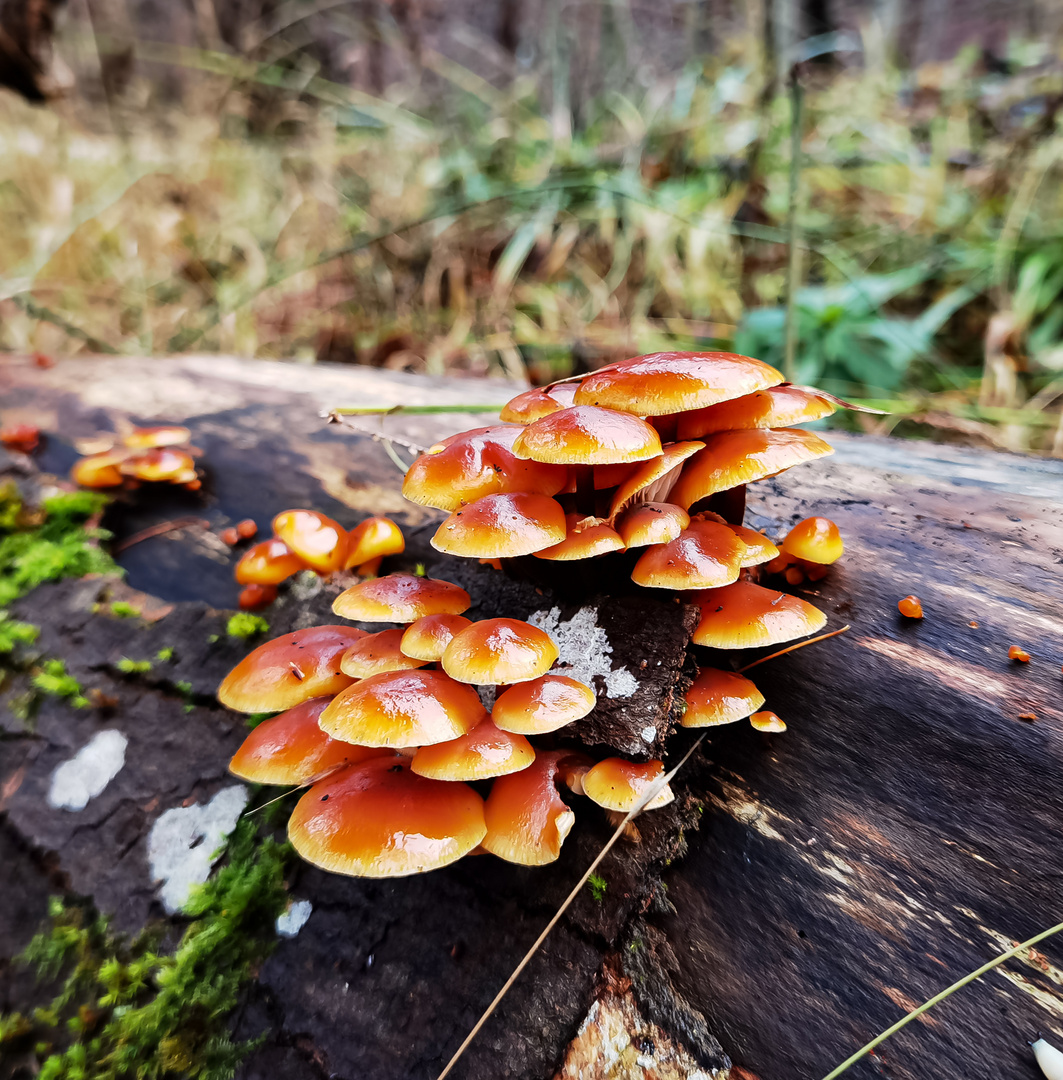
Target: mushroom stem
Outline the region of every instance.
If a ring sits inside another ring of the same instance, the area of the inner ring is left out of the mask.
[[[743,525],[746,505],[746,485],[741,485],[713,494],[706,503],[701,504],[702,508],[710,510],[721,516],[726,523],[737,525]]]
[[[595,482],[593,465],[579,465],[574,467],[576,482],[576,506],[579,513],[590,516],[595,515]]]

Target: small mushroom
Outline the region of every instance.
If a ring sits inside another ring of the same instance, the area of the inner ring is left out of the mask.
[[[471,598],[465,590],[450,582],[404,573],[398,573],[361,582],[339,594],[331,607],[335,614],[354,621],[373,622],[411,623],[427,614],[462,614],[471,604]]]
[[[814,421],[830,415],[837,410],[832,401],[812,390],[790,385],[782,385],[768,388],[703,409],[685,412],[678,418],[677,439],[698,438],[719,432],[755,428],[781,428]]]
[[[412,623],[403,633],[400,643],[400,648],[405,655],[427,662],[438,662],[451,639],[459,632],[470,625],[471,620],[462,615],[444,613],[423,616]]]
[[[663,762],[656,760],[640,763],[617,757],[601,760],[582,776],[583,793],[597,804],[608,810],[625,814],[637,806],[654,784],[658,782],[664,774]],[[674,801],[674,794],[666,783],[642,808],[642,810],[656,809]]]
[[[73,482],[83,487],[98,489],[120,486],[123,482],[123,476],[119,467],[126,457],[123,451],[109,450],[80,458],[71,469],[71,478]]]
[[[191,432],[187,427],[176,425],[160,425],[147,427],[138,427],[122,437],[121,441],[124,446],[131,450],[143,450],[184,445],[188,443],[192,437]]]
[[[535,751],[523,735],[510,733],[497,727],[490,718],[485,718],[467,733],[452,741],[419,748],[412,759],[411,769],[419,775],[447,781],[471,781],[487,779],[520,771],[530,766],[535,758]]]
[[[123,476],[146,482],[167,482],[177,484],[187,484],[197,479],[194,459],[186,451],[170,446],[160,446],[128,458],[121,463],[119,469]]]
[[[311,698],[334,695],[351,684],[352,679],[340,670],[341,657],[350,646],[364,635],[364,631],[341,625],[323,625],[295,631],[267,642],[255,649],[230,671],[219,687],[218,699],[226,706],[240,712],[275,712],[289,709]]]
[[[665,502],[648,502],[636,505],[625,511],[617,523],[617,531],[628,548],[665,544],[677,539],[690,523],[690,515],[681,508]]]
[[[897,606],[899,611],[902,616],[912,619],[922,619],[924,616],[922,605],[920,599],[914,595],[909,595],[899,600]]]
[[[844,552],[844,544],[837,525],[826,517],[813,516],[798,522],[788,533],[780,546],[782,551],[808,563],[828,565],[838,560]]]
[[[565,516],[561,505],[553,499],[542,495],[521,493],[486,495],[455,511],[442,523],[430,542],[435,549],[449,554],[487,559],[516,557],[531,554],[562,542],[566,536]]]
[[[685,696],[686,708],[681,721],[682,727],[697,728],[729,724],[751,716],[765,701],[764,696],[751,681],[738,673],[710,668],[702,668]]]
[[[320,729],[318,722],[320,715],[331,699],[327,697],[319,697],[304,702],[257,725],[249,734],[230,762],[229,769],[234,775],[254,783],[282,785],[301,785],[322,777],[339,768],[388,753],[383,749],[363,747],[333,739]]]
[[[681,590],[712,588],[728,585],[738,579],[746,546],[729,525],[695,517],[678,538],[666,544],[647,547],[637,562],[631,574],[631,579],[641,586]]]
[[[757,730],[765,732],[782,732],[787,730],[787,726],[783,720],[773,712],[769,711],[763,711],[755,713],[749,717],[751,725]]]
[[[350,531],[347,542],[347,552],[343,565],[344,569],[356,568],[358,573],[365,576],[369,568],[366,564],[373,564],[372,569],[374,573],[383,557],[402,553],[405,548],[405,541],[399,526],[388,518],[381,516],[374,516],[365,519]]]
[[[242,610],[255,610],[273,603],[277,596],[277,589],[275,585],[253,583],[244,587],[239,594],[238,605]]]
[[[360,745],[397,748],[416,747],[451,741],[463,735],[485,718],[486,712],[475,690],[437,670],[408,670],[381,673],[351,685],[337,695],[322,713],[319,723],[322,729],[335,738]]]
[[[341,659],[341,671],[357,679],[363,679],[386,672],[421,668],[425,662],[408,656],[401,651],[400,646],[404,631],[400,629],[390,629],[366,635],[349,648]]]
[[[745,545],[746,549],[742,557],[741,564],[743,568],[766,563],[778,557],[780,553],[778,548],[763,534],[755,530],[739,525],[728,525],[732,530]]]
[[[258,533],[258,527],[254,520],[250,519],[242,519],[235,528],[240,539],[252,539]]]
[[[244,585],[276,585],[304,568],[306,564],[281,540],[274,538],[254,545],[245,552],[237,563],[234,572],[237,583]]]
[[[0,443],[7,449],[30,455],[37,447],[40,439],[40,431],[38,427],[28,424],[18,424],[0,430]]]
[[[606,465],[640,461],[660,456],[662,451],[659,435],[648,423],[630,414],[588,405],[577,405],[545,416],[524,427],[513,442],[513,452],[516,456],[546,463],[575,466]]]
[[[500,412],[500,419],[505,422],[523,425],[572,405],[577,383],[558,383],[544,389],[536,388],[523,392],[509,401]]]
[[[756,648],[796,639],[820,630],[826,624],[826,615],[804,600],[745,581],[738,581],[727,586],[698,593],[692,598],[701,610],[701,618],[692,638],[695,644],[724,649]]]
[[[567,676],[546,674],[536,679],[520,683],[505,690],[497,697],[491,712],[494,723],[503,730],[528,735],[549,733],[581,719],[593,710],[596,700],[595,692],[584,684]]]
[[[473,850],[482,840],[486,831],[483,800],[466,784],[433,780],[413,774],[408,760],[395,757],[379,757],[348,768],[314,785],[298,802],[289,822],[288,837],[297,853],[308,862],[335,873],[376,878],[405,876],[446,866]]]
[[[576,513],[566,514],[566,538],[557,544],[533,553],[536,558],[555,561],[574,561],[623,550],[625,545],[618,532],[605,521]]]
[[[456,635],[447,646],[442,657],[442,666],[449,676],[463,683],[482,685],[505,685],[533,680],[546,673],[558,658],[558,648],[548,634],[529,623],[517,619],[497,618],[473,623]]]
[[[343,567],[346,553],[347,535],[343,527],[330,518],[316,511],[301,509],[282,511],[273,519],[272,526],[276,537],[282,541],[311,568],[320,574],[330,574]]]

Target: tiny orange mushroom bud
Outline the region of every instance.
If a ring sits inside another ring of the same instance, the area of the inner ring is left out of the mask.
[[[251,519],[243,519],[237,524],[236,529],[238,536],[242,539],[251,539],[257,534],[258,528],[256,523]]]
[[[311,568],[321,574],[329,574],[343,567],[346,551],[347,535],[343,527],[327,516],[312,510],[296,509],[282,512],[275,517],[272,524],[275,535],[282,541]]]
[[[239,543],[240,537],[236,527],[229,527],[222,530],[219,534],[220,539],[228,546],[233,547]]]
[[[255,544],[245,552],[236,565],[235,572],[236,581],[243,585],[257,584],[264,585],[274,585],[278,584],[305,567],[304,561],[292,552],[283,541],[275,538]]]
[[[838,560],[844,552],[844,544],[837,525],[828,518],[814,516],[798,522],[789,532],[781,544],[782,550],[806,562],[828,565]]]
[[[1024,663],[1028,663],[1031,659],[1030,655],[1027,651],[1016,645],[1012,645],[1009,649],[1008,654],[1008,659]]]
[[[805,579],[805,572],[800,566],[792,565],[785,570],[784,577],[788,584],[792,586],[797,586],[803,583]]]
[[[28,454],[35,450],[39,443],[40,431],[35,425],[21,424],[6,428],[0,429],[0,443],[8,449]]]
[[[265,584],[250,584],[240,591],[238,605],[242,610],[255,610],[270,604],[277,598],[277,589],[275,585]]]
[[[787,726],[783,720],[774,713],[770,711],[763,711],[754,714],[749,718],[751,724],[755,729],[766,732],[781,732],[787,730]]]
[[[909,595],[899,600],[897,606],[900,614],[908,618],[915,619],[919,619],[923,618],[923,610],[921,602],[915,595]]]

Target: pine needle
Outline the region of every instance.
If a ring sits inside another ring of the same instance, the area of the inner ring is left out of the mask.
[[[807,646],[839,635],[849,630],[851,625],[847,624],[841,628],[791,645],[783,649],[754,661],[737,670],[737,673],[743,673],[756,666],[767,661],[795,651]]]

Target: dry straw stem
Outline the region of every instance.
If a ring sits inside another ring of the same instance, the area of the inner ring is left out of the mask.
[[[737,673],[743,673],[758,665],[767,661],[800,649],[804,647],[839,635],[849,630],[851,626],[848,624],[841,628],[791,645],[781,650],[760,658],[741,668],[737,669]]]
[[[647,790],[637,804],[626,815],[525,955],[440,1074],[437,1080],[445,1080],[471,1043],[571,904],[602,861],[619,839],[630,821],[671,781],[704,740],[706,733],[702,733],[690,747],[679,762],[671,771],[657,779]]]

